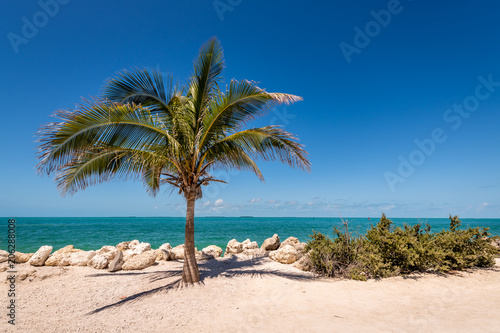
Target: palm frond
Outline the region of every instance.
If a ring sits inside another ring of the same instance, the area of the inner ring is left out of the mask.
[[[204,169],[209,170],[217,169],[228,170],[234,169],[241,170],[250,171],[256,174],[262,182],[264,178],[260,170],[255,162],[247,153],[243,147],[232,141],[221,141],[206,153],[204,160],[208,162],[205,165]]]
[[[296,102],[301,101],[304,99],[302,97],[289,94],[281,93],[268,93],[274,101],[279,102],[277,103],[289,105]]]
[[[224,63],[222,46],[216,38],[213,38],[202,46],[198,57],[194,65],[194,73],[189,85],[189,97],[191,97],[193,101],[193,105],[194,115],[197,122],[196,133],[198,130],[200,117],[216,92],[218,82],[223,79],[220,74],[222,73]]]
[[[176,155],[179,148],[177,140],[169,134],[163,122],[157,116],[153,117],[147,109],[131,104],[117,104],[102,100],[95,99],[83,105],[75,112],[62,111],[56,112],[55,116],[61,118],[62,122],[49,124],[43,127],[38,133],[40,145],[39,157],[41,161],[38,166],[38,170],[50,174],[57,166],[66,164],[80,151],[96,146],[116,146],[129,149],[142,150],[155,145],[168,147],[171,155]]]
[[[62,194],[74,194],[76,191],[85,189],[89,186],[109,181],[113,179],[125,180],[142,178],[143,182],[150,194],[155,195],[159,189],[159,178],[162,171],[175,172],[175,166],[165,157],[156,153],[108,147],[95,147],[81,152],[66,164],[58,168],[57,176],[55,179]]]
[[[253,82],[244,80],[240,82],[232,80],[227,91],[214,98],[210,105],[210,111],[204,116],[204,132],[200,142],[201,149],[215,140],[232,132],[238,131],[247,123],[264,114],[278,105],[282,103],[290,104],[303,98],[289,94],[275,93],[268,93],[264,90],[260,88]]]
[[[166,117],[170,116],[169,108],[168,106],[172,97],[176,95],[177,89],[173,83],[173,79],[170,75],[164,80],[162,73],[158,69],[150,70],[137,68],[132,70],[125,70],[118,72],[116,76],[108,80],[103,87],[103,97],[117,103],[130,103],[139,104],[148,108],[154,113],[159,113]]]
[[[302,145],[297,142],[297,137],[277,126],[267,126],[265,127],[255,128],[241,131],[226,137],[216,143],[208,150],[207,155],[210,155],[212,151],[216,151],[220,149],[224,150],[223,146],[230,142],[235,146],[239,147],[250,156],[257,156],[267,161],[274,160],[278,160],[292,167],[296,167],[310,171],[310,163],[307,158],[307,154]]]

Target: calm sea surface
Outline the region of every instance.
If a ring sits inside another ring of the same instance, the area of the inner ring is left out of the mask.
[[[157,248],[162,244],[167,242],[174,246],[184,243],[184,235],[185,219],[170,217],[83,217],[80,218],[19,217],[16,221],[16,250],[22,252],[35,252],[41,245],[51,245],[55,250],[70,244],[77,248],[85,250],[93,250],[98,249],[105,245],[115,245],[120,242],[136,239],[142,242],[149,242],[153,248]],[[285,218],[241,217],[201,217],[195,219],[195,244],[200,249],[212,244],[217,245],[224,249],[228,241],[235,238],[240,242],[248,238],[261,244],[266,238],[270,237],[276,232],[282,241],[290,236],[295,236],[301,241],[307,241],[313,230],[332,236],[333,225],[341,226],[340,218]],[[430,224],[433,232],[438,232],[449,227],[449,218],[437,219],[393,218],[395,225],[426,223]],[[462,227],[486,227],[490,228],[489,232],[495,235],[500,235],[500,219],[462,219]],[[370,222],[367,218],[346,218],[350,223],[351,230],[364,234],[371,223],[376,224],[379,219],[372,218]],[[0,229],[0,249],[7,249],[7,218],[0,218],[2,221]]]

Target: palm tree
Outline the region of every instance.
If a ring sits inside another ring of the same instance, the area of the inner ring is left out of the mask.
[[[310,166],[306,152],[296,137],[277,126],[244,129],[246,124],[282,103],[288,104],[301,100],[298,96],[281,93],[268,93],[253,82],[233,80],[222,90],[221,74],[223,67],[223,53],[220,43],[214,37],[203,46],[194,65],[194,73],[183,90],[173,85],[171,76],[164,79],[159,71],[142,69],[126,70],[106,82],[102,97],[85,100],[73,111],[58,111],[53,115],[62,121],[43,126],[39,132],[39,163],[36,167],[41,174],[56,174],[55,180],[62,195],[71,194],[88,186],[118,178],[140,178],[151,195],[156,195],[164,183],[184,196],[187,202],[185,234],[185,256],[182,278],[185,283],[199,282],[199,272],[195,257],[194,230],[195,201],[202,197],[202,186],[222,181],[211,176],[209,172],[216,169],[235,169],[252,171],[263,181],[263,176],[253,159],[278,160],[291,166],[309,170]]]

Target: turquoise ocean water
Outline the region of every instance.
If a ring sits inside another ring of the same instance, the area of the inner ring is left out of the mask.
[[[149,242],[154,249],[167,242],[174,246],[184,243],[184,233],[185,219],[173,217],[90,217],[67,218],[59,217],[16,217],[16,250],[22,252],[35,252],[41,245],[51,245],[55,250],[67,245],[71,244],[80,249],[87,250],[93,250],[98,249],[105,245],[115,245],[120,242],[136,239],[142,242]],[[198,249],[214,244],[224,249],[228,241],[235,238],[240,242],[248,238],[261,244],[267,238],[277,233],[282,241],[290,236],[294,236],[305,242],[313,230],[332,236],[332,225],[340,226],[342,221],[338,218],[240,217],[201,217],[195,219],[195,243]],[[449,218],[418,219],[414,218],[393,218],[395,225],[423,223],[430,224],[434,233],[449,227]],[[492,234],[500,236],[500,219],[462,219],[462,227],[489,227]],[[346,218],[350,223],[351,230],[364,234],[371,224],[376,224],[379,218]],[[0,229],[0,249],[7,249],[7,224],[8,218],[0,218],[2,221]]]

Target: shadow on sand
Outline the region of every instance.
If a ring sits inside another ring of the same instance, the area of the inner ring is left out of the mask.
[[[270,276],[277,276],[292,280],[301,281],[309,281],[315,278],[311,275],[302,273],[298,269],[296,273],[264,268],[262,269],[257,268],[264,261],[266,257],[250,258],[248,259],[237,256],[232,256],[228,258],[220,260],[211,260],[198,262],[200,273],[200,284],[204,285],[204,280],[208,278],[248,276],[255,278]],[[105,310],[114,308],[162,292],[167,292],[174,289],[180,289],[186,287],[181,281],[182,269],[167,270],[152,272],[136,272],[104,273],[88,275],[90,277],[101,277],[113,275],[135,276],[142,275],[151,283],[166,279],[176,278],[176,279],[162,286],[131,295],[118,302],[113,303],[96,309],[86,314],[89,315],[95,314]]]
[[[423,272],[419,272],[417,271],[393,277],[391,278],[401,278],[405,280],[412,280],[417,281],[423,278],[427,278],[431,276],[436,277],[445,278],[445,279],[454,277],[457,278],[467,278],[469,274],[482,271],[489,271],[496,272],[500,273],[500,266],[494,266],[492,267],[475,267],[462,270],[454,270],[447,272],[432,271],[430,270]],[[376,278],[374,279],[376,282],[380,282],[386,280],[386,278]]]

